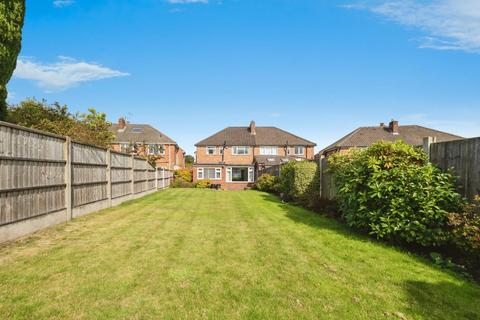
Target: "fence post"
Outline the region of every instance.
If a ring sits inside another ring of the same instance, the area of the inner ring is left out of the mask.
[[[159,168],[155,167],[155,188],[158,192],[158,169]]]
[[[131,191],[132,197],[135,193],[135,156],[133,155],[131,155]]]
[[[436,137],[424,137],[423,140],[423,148],[428,157],[429,162],[430,160],[430,152],[431,144],[436,142]]]
[[[107,165],[107,170],[106,174],[107,182],[107,191],[108,207],[111,207],[112,205],[112,186],[111,181],[112,183],[111,166],[111,150],[109,149],[107,149],[106,157]]]
[[[319,196],[321,200],[323,197],[323,155],[320,155],[319,158]]]
[[[162,190],[165,188],[165,168],[162,167]]]
[[[69,221],[72,219],[72,145],[70,137],[66,137],[64,147],[65,169],[65,198],[66,216],[66,220]]]

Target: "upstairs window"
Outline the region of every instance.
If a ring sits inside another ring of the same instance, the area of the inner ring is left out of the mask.
[[[277,147],[267,146],[263,146],[261,147],[260,148],[260,155],[278,155],[278,149]]]
[[[295,147],[294,148],[294,155],[304,155],[305,151],[305,148],[302,146],[297,146]]]
[[[209,155],[215,155],[216,153],[216,147],[212,146],[208,146],[207,148],[206,146],[206,154]]]
[[[249,153],[249,147],[247,146],[234,146],[232,149],[232,154],[235,155],[248,155]]]
[[[153,144],[149,144],[151,145],[148,145],[147,153],[151,155],[164,155],[165,153],[165,149],[163,145]]]
[[[142,128],[135,127],[131,129],[131,132],[134,133],[141,133],[143,132]]]

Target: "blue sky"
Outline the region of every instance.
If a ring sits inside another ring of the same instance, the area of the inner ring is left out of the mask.
[[[124,115],[132,123],[150,123],[173,138],[189,153],[194,153],[194,143],[227,126],[246,125],[253,119],[260,125],[277,126],[316,142],[320,149],[359,126],[374,125],[396,118],[402,124],[419,124],[469,137],[480,135],[480,2],[476,0],[365,0],[338,1],[326,0],[101,0],[28,0],[22,50],[14,76],[8,85],[10,103],[16,103],[27,97],[45,98],[50,102],[58,101],[68,105],[72,111],[84,111],[90,106],[107,113],[111,122]]]

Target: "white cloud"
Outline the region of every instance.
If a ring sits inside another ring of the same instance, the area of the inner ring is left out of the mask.
[[[95,63],[90,63],[79,61],[69,57],[59,56],[59,61],[51,64],[44,64],[36,62],[29,58],[19,58],[17,62],[17,67],[14,73],[15,78],[33,80],[40,87],[48,91],[61,90],[78,85],[79,83],[129,75],[130,74],[111,69]]]
[[[54,6],[57,7],[64,7],[69,6],[75,3],[75,1],[73,0],[54,0],[53,3]]]
[[[168,0],[166,1],[172,4],[184,4],[199,3],[203,3],[205,4],[209,2],[209,0]]]
[[[387,19],[406,26],[418,28],[424,32],[425,36],[419,39],[421,48],[429,48],[441,50],[459,50],[470,52],[480,53],[480,0],[367,0],[362,2],[341,6],[348,9],[363,9],[368,10]]]

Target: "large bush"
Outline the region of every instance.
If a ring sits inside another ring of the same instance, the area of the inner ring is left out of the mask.
[[[480,197],[477,197],[473,203],[463,205],[459,213],[450,213],[448,216],[448,224],[451,234],[451,241],[454,246],[454,254],[458,257],[462,264],[466,265],[471,270],[476,270],[476,276],[480,278]]]
[[[279,189],[285,199],[297,202],[306,206],[310,206],[312,199],[317,196],[319,176],[318,175],[318,166],[315,162],[302,161],[300,162],[292,161],[282,166],[279,182]]]
[[[4,120],[6,113],[7,106],[6,102],[7,96],[7,91],[6,86],[11,77],[12,74],[16,67],[17,57],[21,49],[22,31],[25,13],[25,0],[2,0],[0,3],[0,120]]]
[[[174,172],[174,181],[171,186],[174,188],[192,188],[196,186],[196,184],[192,182],[192,178],[193,174],[191,169],[179,169]]]
[[[362,151],[354,151],[345,155],[338,154],[329,158],[329,165],[336,177],[338,188],[338,196],[342,213],[348,225],[357,228],[366,230],[380,239],[392,240],[398,242],[416,243],[425,246],[438,245],[446,242],[449,236],[446,226],[448,219],[448,212],[456,212],[460,203],[461,198],[456,191],[452,175],[445,173],[428,163],[426,154],[421,150],[417,149],[402,142],[379,142]]]
[[[255,185],[255,189],[266,192],[273,193],[278,192],[277,187],[279,180],[279,178],[270,174],[262,174],[258,179]]]

